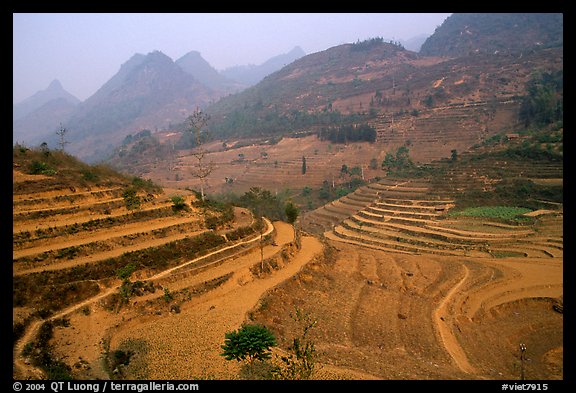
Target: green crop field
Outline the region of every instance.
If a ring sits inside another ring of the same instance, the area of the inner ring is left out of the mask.
[[[508,220],[516,218],[516,217],[526,213],[532,211],[531,209],[521,207],[499,206],[482,206],[478,207],[472,207],[464,209],[459,211],[455,211],[450,213],[451,216],[466,216],[470,217],[493,218]]]

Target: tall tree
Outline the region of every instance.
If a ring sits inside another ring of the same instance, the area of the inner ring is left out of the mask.
[[[289,224],[294,224],[299,214],[299,210],[291,201],[286,204],[285,209],[285,213]]]
[[[306,174],[307,168],[306,164],[306,160],[305,156],[302,156],[302,174]]]
[[[202,145],[203,141],[202,134],[202,130],[206,125],[210,118],[207,114],[203,112],[198,108],[196,108],[192,115],[187,118],[188,127],[186,131],[193,136],[195,144],[192,154],[197,161],[196,167],[192,169],[192,175],[200,180],[201,196],[202,200],[205,200],[204,186],[205,178],[211,174],[214,168],[212,163],[207,163],[204,161],[208,152]]]

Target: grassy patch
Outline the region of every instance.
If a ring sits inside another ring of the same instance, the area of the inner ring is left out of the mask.
[[[469,217],[492,218],[507,220],[513,220],[526,213],[533,211],[530,209],[522,207],[498,206],[481,206],[477,207],[470,207],[457,211],[453,211],[448,214],[451,216],[465,216]]]

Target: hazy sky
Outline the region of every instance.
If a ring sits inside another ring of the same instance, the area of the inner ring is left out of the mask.
[[[308,54],[324,50],[337,45],[378,37],[386,39],[405,40],[424,33],[429,35],[451,14],[443,13],[417,14],[413,13],[370,14],[354,13],[274,13],[270,14],[208,13],[194,14],[146,13],[87,13],[83,14],[65,13],[13,13],[13,102],[16,103],[47,87],[52,80],[59,79],[65,89],[81,100],[85,100],[114,75],[123,63],[136,53],[146,54],[157,49],[175,60],[192,50],[199,51],[204,59],[218,70],[237,65],[260,64],[270,58],[299,46]]]

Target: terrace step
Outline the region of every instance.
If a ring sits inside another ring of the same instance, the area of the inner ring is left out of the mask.
[[[368,235],[363,235],[353,231],[350,231],[341,226],[336,226],[333,232],[336,236],[349,240],[353,240],[362,243],[383,247],[394,250],[416,254],[420,254],[424,253],[442,255],[463,256],[465,253],[459,250],[439,249],[423,246],[412,245],[396,240],[384,239]]]
[[[28,241],[18,242],[14,243],[13,256],[14,259],[36,255],[45,252],[49,246],[50,251],[58,250],[73,247],[84,246],[94,242],[94,239],[102,239],[111,240],[123,237],[127,237],[131,240],[136,238],[141,235],[149,233],[154,234],[156,232],[158,237],[166,236],[171,232],[178,231],[184,233],[200,229],[200,220],[196,217],[189,217],[175,218],[169,217],[167,218],[152,218],[148,220],[142,220],[136,223],[99,229],[92,231],[88,230],[75,234],[71,240],[68,236],[64,236],[34,239]],[[146,227],[146,231],[142,231],[142,227]]]
[[[41,220],[33,219],[14,222],[13,229],[13,234],[16,235],[26,232],[34,231],[65,232],[69,230],[73,226],[79,229],[83,227],[92,227],[94,223],[109,221],[113,224],[115,220],[122,220],[126,221],[135,220],[142,220],[141,216],[152,217],[164,217],[174,214],[171,203],[165,203],[150,207],[143,208],[132,211],[128,210],[124,207],[119,208],[112,211],[108,214],[101,214],[92,212],[88,213],[84,212],[74,212],[64,215],[59,215],[55,220]]]
[[[399,209],[387,209],[380,207],[372,206],[368,206],[364,211],[384,216],[389,216],[407,218],[411,218],[434,219],[442,215],[433,210],[432,212],[418,211],[414,212],[414,211]]]

